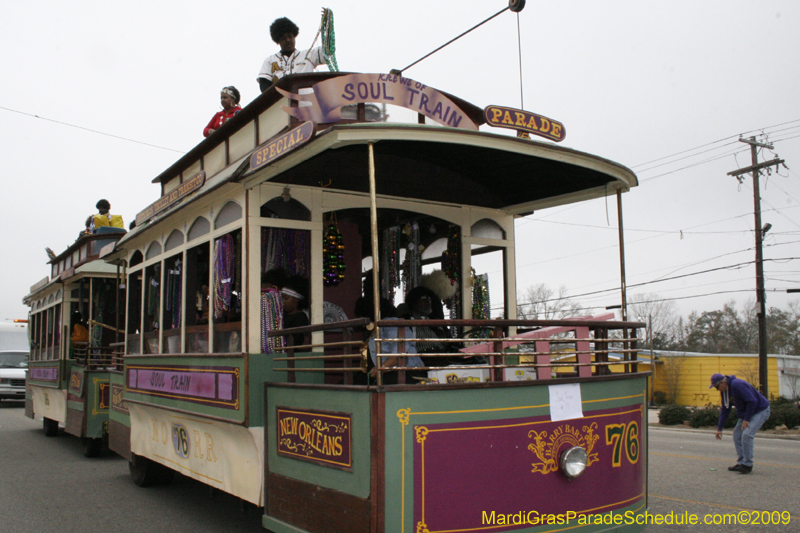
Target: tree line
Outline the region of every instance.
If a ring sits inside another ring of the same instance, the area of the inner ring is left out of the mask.
[[[709,353],[758,353],[758,327],[755,301],[751,300],[738,307],[734,299],[724,304],[721,309],[701,312],[694,311],[685,317],[679,315],[674,301],[665,300],[655,293],[643,293],[630,296],[627,306],[629,319],[648,323],[654,349]],[[527,319],[558,319],[586,314],[586,309],[577,301],[566,297],[566,287],[555,290],[543,284],[531,286],[517,294],[517,317]],[[789,303],[788,309],[769,308],[767,314],[767,345],[769,354],[800,355],[800,300]]]

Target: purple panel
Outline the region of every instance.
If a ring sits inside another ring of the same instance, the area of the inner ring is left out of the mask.
[[[58,369],[53,367],[35,367],[30,370],[31,379],[35,380],[46,381],[56,381],[58,378]]]
[[[233,374],[218,374],[219,390],[219,398],[225,400],[233,400]]]
[[[137,370],[129,369],[128,372],[128,376],[129,378],[128,383],[128,387],[131,388],[136,388],[137,386]]]
[[[195,397],[215,399],[216,395],[215,381],[216,373],[208,372],[174,371],[145,369],[139,369],[138,374],[138,389],[147,391],[176,393]]]
[[[589,413],[582,419],[553,422],[544,417],[414,426],[414,523],[422,523],[431,531],[455,531],[479,529],[490,531],[508,531],[531,525],[504,526],[483,524],[481,511],[507,515],[529,510],[544,514],[603,512],[629,505],[643,498],[645,461],[639,460],[640,431],[643,421],[640,405]],[[584,447],[589,452],[589,465],[581,477],[570,481],[561,471],[557,463],[562,452],[575,444]]]

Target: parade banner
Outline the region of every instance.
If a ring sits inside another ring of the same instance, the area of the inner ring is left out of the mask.
[[[280,93],[288,98],[302,102],[308,102],[312,105],[293,107],[281,107],[284,111],[300,120],[318,123],[328,123],[340,121],[342,117],[341,109],[343,106],[361,103],[381,103],[403,107],[419,113],[444,126],[464,129],[477,130],[478,126],[449,98],[439,91],[414,80],[397,75],[387,74],[351,74],[322,81],[312,86],[312,94],[296,94],[277,88]]]
[[[174,413],[150,406],[129,403],[131,428],[131,452],[150,459],[197,480],[259,506],[263,506],[263,427],[247,427],[180,413]]]

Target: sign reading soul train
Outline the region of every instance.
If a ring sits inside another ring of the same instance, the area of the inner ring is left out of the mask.
[[[108,447],[129,460],[133,481],[142,486],[167,482],[176,471],[262,507],[264,527],[272,531],[396,532],[607,531],[608,525],[581,524],[590,514],[643,515],[647,509],[647,428],[644,411],[648,373],[638,371],[636,355],[644,323],[614,321],[610,314],[546,321],[516,319],[514,220],[533,211],[628,191],[638,183],[631,170],[600,157],[557,145],[566,131],[561,123],[529,112],[496,106],[482,108],[411,79],[385,74],[310,73],[284,77],[155,179],[162,198],[139,214],[136,224],[103,259],[120,270],[126,286],[121,355],[109,366]],[[480,129],[489,124],[551,137],[537,141]],[[56,366],[33,365],[42,391],[49,376],[64,381]],[[392,105],[415,111],[413,123],[390,121]],[[617,530],[642,530],[642,525],[617,525]]]

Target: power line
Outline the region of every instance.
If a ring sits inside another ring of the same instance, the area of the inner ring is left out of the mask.
[[[30,117],[86,131],[93,133],[143,145],[173,152],[184,154],[187,152],[156,145],[104,132],[69,123],[60,121],[21,111],[0,106],[0,109]]]

